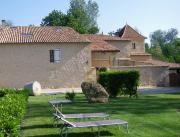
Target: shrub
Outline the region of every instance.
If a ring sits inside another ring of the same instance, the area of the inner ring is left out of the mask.
[[[71,92],[66,92],[65,97],[65,98],[69,100],[74,101],[75,96],[75,92],[73,91]]]
[[[99,79],[98,82],[106,89],[110,96],[111,97],[116,97],[118,94],[129,95],[130,97],[135,96],[137,97],[137,89],[139,81],[139,72],[137,71],[109,71],[105,72],[101,72],[99,75]]]
[[[106,72],[107,70],[107,68],[105,67],[101,67],[100,69],[99,67],[99,72]]]
[[[24,90],[19,91],[21,90],[9,89],[2,89],[1,91],[0,89],[0,93],[3,93],[3,97],[0,97],[0,130],[1,136],[11,136],[15,137],[18,136],[19,132],[19,131],[21,120],[23,117],[25,113],[26,104],[28,97],[28,92]],[[8,92],[9,91],[11,92]]]

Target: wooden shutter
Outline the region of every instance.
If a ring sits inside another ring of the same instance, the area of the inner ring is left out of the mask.
[[[50,50],[50,62],[54,62],[54,50]]]
[[[61,53],[60,50],[61,49],[54,49],[54,62],[56,63],[60,63],[60,58],[61,54],[59,53]]]

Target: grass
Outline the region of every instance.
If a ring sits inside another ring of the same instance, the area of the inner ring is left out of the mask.
[[[83,94],[77,94],[75,98],[75,103],[63,105],[63,113],[79,113],[102,112],[106,112],[110,115],[112,119],[117,118],[128,121],[129,125],[129,133],[127,134],[125,129],[123,128],[118,129],[118,127],[114,126],[103,127],[101,130],[101,136],[106,137],[168,137],[180,137],[180,94],[162,94],[144,95],[140,95],[138,99],[130,99],[126,97],[119,97],[114,99],[110,99],[110,102],[107,104],[90,104],[86,102]],[[59,94],[60,95],[42,96],[34,97],[30,97],[27,109],[27,112],[23,122],[22,123],[22,127],[21,136],[26,137],[59,137],[60,128],[53,128],[52,125],[53,118],[52,113],[52,107],[48,104],[48,100],[57,99],[63,99],[65,95]],[[83,128],[81,129],[76,129],[70,130],[69,137],[94,137],[94,135],[89,128]]]

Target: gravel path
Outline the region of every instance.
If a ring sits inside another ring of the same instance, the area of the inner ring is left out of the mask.
[[[158,93],[156,94],[161,93],[180,93],[180,87],[153,87],[149,88],[139,88],[139,91],[143,94],[155,94]]]

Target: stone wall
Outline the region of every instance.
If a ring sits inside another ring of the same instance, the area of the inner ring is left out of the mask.
[[[131,48],[132,48],[131,45],[131,41],[108,41],[108,43],[118,48],[119,50],[120,48],[120,52],[116,54],[116,58],[126,58],[130,56]]]
[[[113,64],[114,58],[117,53],[118,52],[92,52],[92,66],[95,67],[108,67],[113,66]]]
[[[95,67],[91,67],[91,69],[87,72],[87,76],[86,81],[90,82],[95,81],[96,82],[97,81],[97,77],[95,76],[97,76],[96,72],[96,68]]]
[[[81,82],[87,78],[86,73],[90,71],[91,63],[91,54],[90,49],[87,43],[61,43],[57,44],[53,43],[47,44],[0,44],[0,87],[8,87],[19,88],[23,87],[26,82],[37,80],[41,83],[43,88],[53,88],[74,87],[80,87]],[[49,50],[56,49],[54,48],[59,48],[61,51],[61,59],[60,63],[50,63],[50,59]]]
[[[140,75],[140,86],[160,86],[164,87],[165,86],[169,86],[169,70],[168,66],[150,66],[146,65],[148,66],[133,66],[129,67],[131,66],[123,67],[124,66],[120,67],[112,67],[109,69],[114,70],[135,70],[139,71]]]
[[[108,41],[108,43],[118,48],[119,50],[120,48],[120,51],[117,55],[116,53],[116,58],[129,58],[132,52],[133,53],[145,53],[145,50],[144,41]],[[135,47],[136,47],[134,50],[132,43],[135,43]]]
[[[146,54],[142,55],[130,55],[130,58],[135,61],[148,61],[152,59],[151,55],[149,54]]]

